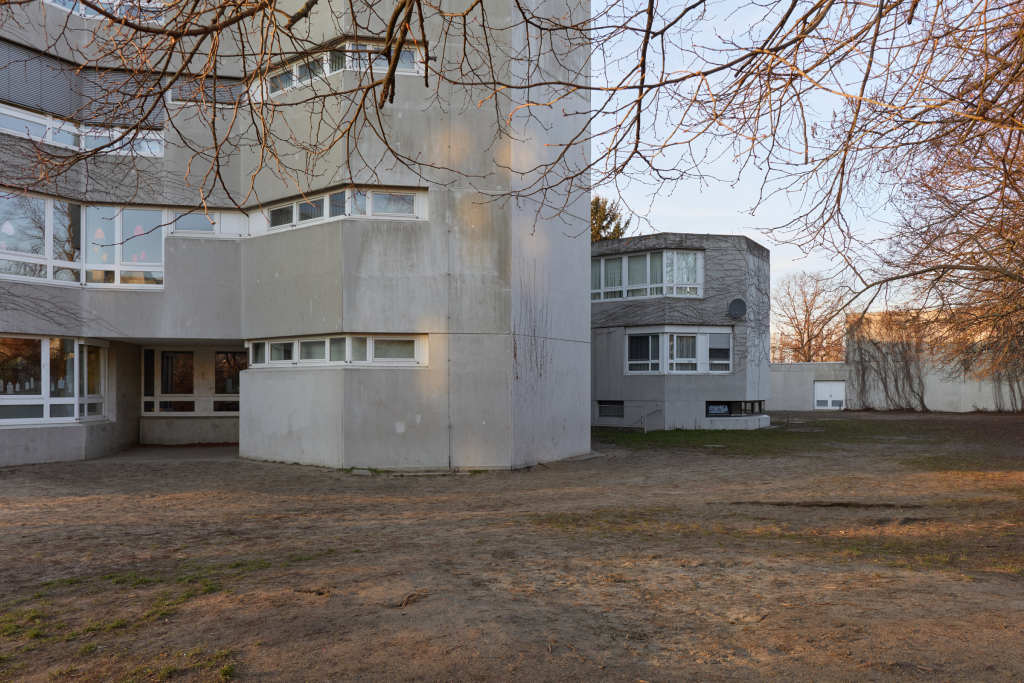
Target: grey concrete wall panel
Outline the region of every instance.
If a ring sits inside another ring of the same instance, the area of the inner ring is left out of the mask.
[[[174,445],[204,443],[239,443],[239,417],[234,415],[216,416],[170,416],[150,417],[144,416],[140,419],[139,442],[143,444],[156,445]]]
[[[7,427],[0,431],[0,467],[37,463],[59,462],[85,459],[85,444],[87,428],[84,424],[68,424],[64,425],[43,425],[17,428]]]
[[[170,235],[165,241],[165,287],[163,291],[105,290],[80,286],[33,285],[18,283],[5,283],[12,294],[29,303],[24,309],[5,311],[0,324],[0,331],[27,334],[85,336],[104,338],[241,339],[241,263],[239,242],[235,240],[178,238]]]
[[[239,450],[241,457],[259,460],[292,462],[333,467],[345,467],[345,417],[344,388],[347,377],[343,369],[296,368],[285,371],[248,369],[242,372],[240,381]]]
[[[512,337],[507,334],[469,334],[449,336],[450,352],[444,360],[450,371],[451,466],[462,470],[512,468],[513,431],[512,388]],[[432,353],[432,360],[442,361]]]
[[[807,411],[814,410],[814,398],[813,394],[815,381],[846,381],[846,364],[841,362],[819,362],[815,363],[770,363],[771,396],[766,405],[766,411]]]

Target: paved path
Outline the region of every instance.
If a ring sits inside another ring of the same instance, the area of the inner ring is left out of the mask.
[[[147,463],[164,462],[181,462],[237,459],[239,455],[238,445],[232,446],[138,446],[113,455],[106,456],[88,461],[97,463],[120,462],[143,462]]]

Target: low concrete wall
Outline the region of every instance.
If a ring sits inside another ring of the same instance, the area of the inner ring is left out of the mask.
[[[200,443],[239,443],[239,416],[227,416],[162,416],[142,417],[140,421],[140,443],[146,445],[176,445]]]

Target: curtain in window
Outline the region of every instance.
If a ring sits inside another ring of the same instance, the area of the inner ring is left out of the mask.
[[[696,336],[676,336],[676,358],[681,359],[696,359]]]
[[[663,276],[663,252],[650,253],[650,284],[662,284]]]
[[[675,282],[678,284],[695,284],[697,281],[697,253],[675,253],[676,273]]]
[[[632,256],[628,257],[628,283],[630,286],[637,285],[647,285],[647,255],[640,255],[638,256]]]
[[[622,287],[622,258],[604,259],[604,266],[605,280],[604,284],[605,288]]]
[[[601,264],[600,260],[593,260],[591,263],[591,290],[597,290],[601,289],[601,273],[600,268]]]

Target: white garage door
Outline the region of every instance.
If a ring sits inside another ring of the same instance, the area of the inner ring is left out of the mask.
[[[839,410],[845,407],[845,381],[814,381],[814,405],[815,409],[826,410]]]

